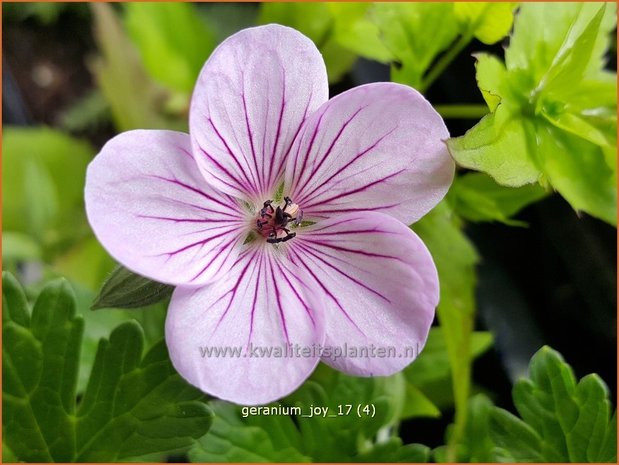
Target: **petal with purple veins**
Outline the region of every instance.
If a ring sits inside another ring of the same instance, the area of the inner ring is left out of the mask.
[[[449,135],[442,119],[421,94],[410,87],[392,83],[376,83],[357,87],[335,97],[325,104],[307,120],[294,143],[287,161],[285,191],[303,210],[306,218],[326,218],[334,214],[367,210],[373,210],[388,214],[407,224],[413,223],[435,206],[445,195],[453,179],[454,165],[444,142]]]
[[[296,389],[313,371],[319,360],[319,347],[324,338],[323,319],[302,271],[292,269],[270,244],[260,244],[242,251],[236,264],[225,278],[199,289],[177,288],[173,294],[166,321],[166,340],[172,362],[179,373],[192,384],[204,391],[217,397],[245,405],[263,404],[279,399]]]
[[[190,127],[195,157],[207,180],[221,190],[237,197],[260,201],[273,193],[275,186],[281,179],[288,151],[304,120],[328,99],[328,90],[326,70],[321,56],[312,41],[293,29],[278,25],[269,25],[243,30],[224,41],[213,53],[202,70],[193,93],[190,111]]]
[[[234,199],[208,186],[200,173],[192,156],[189,135],[171,131],[138,130],[122,133],[109,141],[88,167],[85,191],[86,209],[89,221],[98,239],[113,257],[132,271],[161,282],[177,285],[202,285],[231,266],[238,254],[239,244],[244,240],[248,230],[245,214]]]
[[[299,231],[295,239],[290,241],[289,254],[293,263],[313,277],[315,287],[326,296],[324,307],[326,331],[325,347],[331,348],[331,354],[322,358],[324,362],[346,373],[363,376],[388,375],[399,371],[412,361],[425,344],[439,298],[439,288],[437,272],[431,256],[422,241],[406,226],[388,215],[372,212],[359,212],[331,218]],[[333,357],[337,353],[349,353],[343,345],[363,356]]]

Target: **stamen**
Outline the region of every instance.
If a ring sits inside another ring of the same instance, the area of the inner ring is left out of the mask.
[[[268,243],[274,244],[286,242],[295,237],[296,233],[290,231],[289,227],[300,225],[303,217],[303,213],[298,206],[288,197],[284,197],[284,206],[272,207],[273,200],[268,200],[263,203],[263,208],[260,209],[259,216],[256,220],[256,227],[258,232],[265,238]]]

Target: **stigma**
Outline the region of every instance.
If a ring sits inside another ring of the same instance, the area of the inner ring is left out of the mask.
[[[259,212],[256,222],[257,231],[265,238],[268,243],[275,244],[285,242],[295,237],[297,233],[289,231],[291,227],[301,224],[303,216],[302,210],[288,197],[284,197],[284,206],[273,206],[273,201],[269,200],[265,201],[262,208]]]

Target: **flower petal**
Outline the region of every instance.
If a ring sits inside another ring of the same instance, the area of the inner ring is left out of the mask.
[[[89,221],[98,239],[113,257],[128,268],[140,274],[165,283],[199,285],[206,283],[217,273],[229,267],[238,255],[238,242],[245,240],[241,233],[247,230],[247,221],[235,200],[209,187],[199,172],[191,154],[190,139],[186,134],[169,131],[149,130],[137,130],[123,133],[110,140],[88,167],[85,191],[86,209]]]
[[[166,319],[166,339],[171,359],[176,369],[187,381],[208,393],[223,399],[246,405],[264,404],[283,397],[298,387],[313,371],[319,360],[318,353],[302,353],[303,347],[310,351],[324,340],[324,328],[321,314],[315,311],[317,306],[298,272],[292,272],[271,245],[263,244],[243,250],[236,264],[225,278],[203,288],[195,290],[179,287],[174,292]],[[295,346],[299,348],[299,354],[294,354]]]
[[[442,119],[420,93],[407,86],[391,83],[376,83],[357,87],[335,97],[325,104],[306,121],[291,150],[286,169],[286,182],[284,192],[300,206],[306,218],[323,218],[335,213],[374,210],[389,214],[407,224],[416,221],[436,205],[446,193],[453,179],[454,165],[444,141],[449,135]]]
[[[289,249],[293,262],[313,277],[319,290],[328,297],[324,304],[326,331],[325,348],[331,347],[329,356],[322,354],[324,362],[342,371],[361,376],[388,375],[401,370],[413,360],[424,345],[434,316],[439,297],[438,275],[431,256],[422,241],[407,226],[387,215],[374,212],[362,212],[345,215],[319,222],[306,230],[298,230],[297,237],[290,242]],[[350,350],[357,350],[358,356],[352,356]],[[339,351],[342,357],[334,357]]]
[[[190,131],[196,160],[209,182],[223,191],[238,197],[261,201],[273,193],[275,184],[281,179],[288,151],[305,118],[328,99],[328,86],[325,65],[315,45],[305,36],[293,29],[278,25],[267,25],[243,30],[224,41],[213,53],[202,70],[193,93],[190,112]]]

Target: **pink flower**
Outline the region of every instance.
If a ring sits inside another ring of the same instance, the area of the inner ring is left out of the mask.
[[[296,389],[310,375],[320,360],[347,373],[360,376],[389,375],[407,366],[425,343],[439,297],[436,268],[425,245],[408,227],[441,201],[453,179],[454,165],[443,142],[449,135],[441,118],[418,92],[404,85],[379,82],[354,88],[329,100],[326,70],[320,54],[311,41],[293,29],[275,24],[241,31],[224,41],[206,62],[194,90],[190,112],[190,135],[163,130],[139,130],[122,133],[109,141],[89,167],[85,193],[88,218],[97,237],[113,257],[136,273],[176,286],[166,320],[166,340],[173,365],[188,382],[217,397],[243,404],[261,404],[281,398]],[[260,348],[262,352],[279,347],[280,357],[247,353],[205,356],[206,349]],[[320,350],[340,351],[344,344],[367,355],[334,357]],[[396,350],[396,356],[370,356],[371,347]],[[281,356],[282,347],[296,348],[291,355]]]

